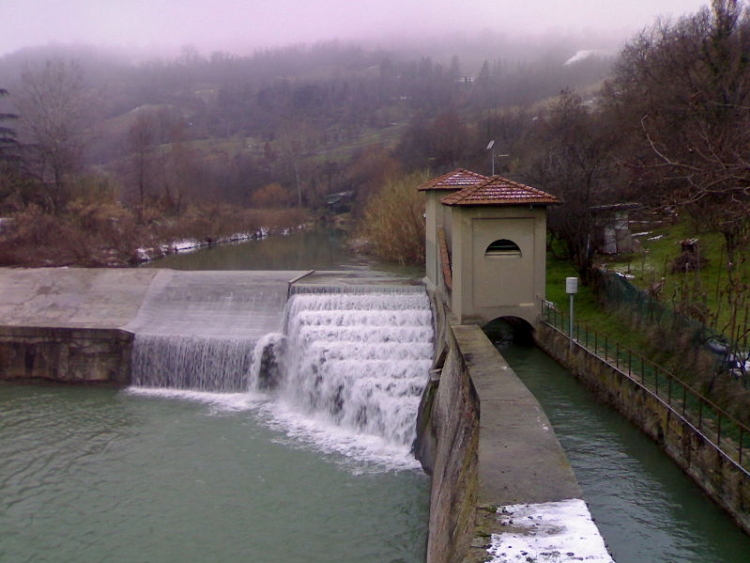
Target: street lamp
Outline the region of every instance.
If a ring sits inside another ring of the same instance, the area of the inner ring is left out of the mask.
[[[495,143],[495,140],[491,140],[488,144],[486,148],[486,150],[488,150],[492,151],[491,154],[491,171],[492,169],[491,175],[494,176],[495,174],[494,157],[495,157],[493,148]]]
[[[572,354],[573,344],[574,318],[574,297],[578,290],[578,277],[566,277],[566,292],[569,296],[569,341],[570,351]]]

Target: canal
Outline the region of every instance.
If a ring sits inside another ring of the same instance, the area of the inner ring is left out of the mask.
[[[516,373],[541,403],[571,463],[597,525],[616,563],[743,563],[750,560],[750,539],[658,448],[656,444],[610,407],[597,403],[587,389],[569,373],[537,348],[502,344],[499,349]]]

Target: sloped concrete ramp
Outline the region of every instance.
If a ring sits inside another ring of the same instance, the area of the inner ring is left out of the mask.
[[[159,270],[151,269],[99,269],[63,268],[16,269],[0,268],[0,326],[11,327],[119,328],[134,319],[150,285]]]

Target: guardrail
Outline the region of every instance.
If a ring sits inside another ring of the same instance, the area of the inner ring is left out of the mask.
[[[637,353],[578,323],[574,323],[572,338],[573,346],[583,350],[591,357],[626,377],[652,396],[704,438],[707,443],[736,467],[746,478],[750,479],[750,428],[741,422],[672,373]],[[568,317],[546,302],[542,308],[542,319],[545,324],[571,339]]]

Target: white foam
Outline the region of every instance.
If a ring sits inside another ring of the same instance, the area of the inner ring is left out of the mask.
[[[264,419],[274,428],[282,432],[294,443],[307,444],[325,454],[338,454],[346,460],[346,464],[354,473],[381,471],[419,470],[421,466],[412,453],[409,445],[394,442],[381,436],[359,432],[349,427],[337,424],[322,413],[301,415],[297,405],[282,401],[266,402],[261,407]]]
[[[258,393],[220,393],[162,388],[128,387],[124,392],[133,395],[169,399],[177,399],[201,403],[209,405],[217,412],[239,412],[257,409],[260,404],[268,398]]]

